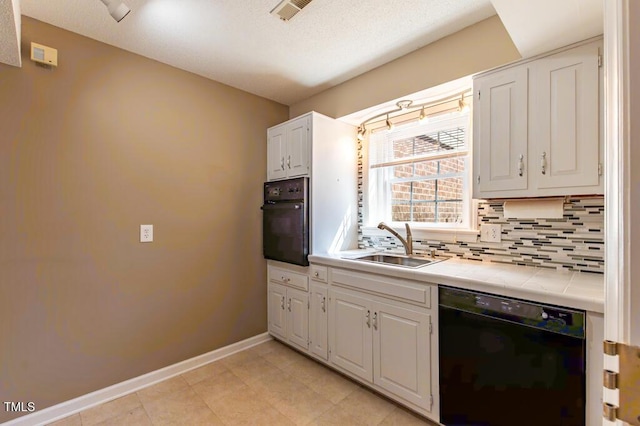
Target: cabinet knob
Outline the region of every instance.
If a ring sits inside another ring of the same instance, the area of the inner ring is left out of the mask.
[[[317,270],[315,273],[314,271],[314,276],[317,277],[319,277],[319,273]]]

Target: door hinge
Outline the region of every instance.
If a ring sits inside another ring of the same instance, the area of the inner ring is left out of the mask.
[[[477,178],[477,184],[480,184],[480,175],[478,175]]]
[[[598,57],[598,67],[602,67],[603,59],[601,54],[599,54]]]
[[[433,397],[433,396],[431,393],[430,398],[430,406],[432,409],[434,400]]]
[[[478,100],[480,100],[481,96],[481,92],[482,91],[478,90]]]
[[[433,334],[433,325],[430,321],[429,326],[429,333],[432,334]]]
[[[598,175],[602,177],[603,171],[602,163],[599,163],[598,166]]]
[[[609,389],[619,389],[619,407],[603,401],[603,416],[610,421],[622,420],[633,426],[640,426],[640,347],[636,347],[607,340],[604,343],[603,350],[606,355],[619,357],[619,372],[615,372],[610,370],[604,370],[603,375],[603,386]]]

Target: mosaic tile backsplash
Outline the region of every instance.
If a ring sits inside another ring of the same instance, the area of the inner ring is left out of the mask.
[[[503,201],[488,201],[480,203],[478,209],[478,223],[501,224],[502,230],[501,243],[469,242],[448,242],[414,239],[414,251],[429,253],[432,249],[440,256],[455,256],[466,259],[551,268],[556,269],[600,273],[604,273],[604,197],[569,198],[564,205],[563,219],[504,219]],[[394,236],[375,237],[362,235],[363,213],[363,201],[362,186],[363,166],[362,155],[358,157],[358,213],[359,247],[364,248],[374,247],[400,253],[404,252],[402,245]]]

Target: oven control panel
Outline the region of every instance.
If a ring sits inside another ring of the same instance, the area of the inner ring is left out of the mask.
[[[280,181],[266,182],[264,185],[264,200],[265,204],[269,203],[299,201],[305,202],[307,198],[308,188],[308,178],[303,177]]]

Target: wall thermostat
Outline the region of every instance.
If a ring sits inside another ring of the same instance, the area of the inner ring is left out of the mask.
[[[57,66],[58,62],[57,58],[58,54],[57,49],[31,42],[31,60],[39,63],[46,64],[52,66]]]

